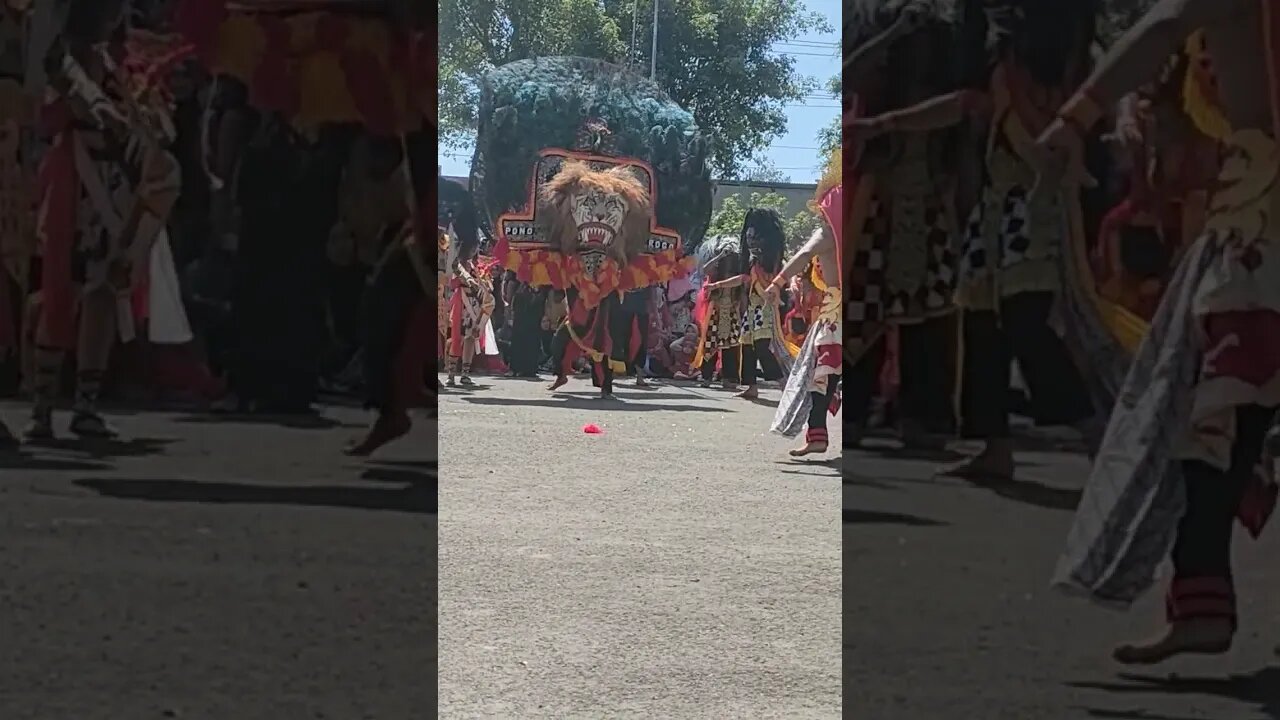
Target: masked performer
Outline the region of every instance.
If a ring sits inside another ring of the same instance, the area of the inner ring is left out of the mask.
[[[694,318],[699,328],[699,347],[692,363],[701,370],[702,387],[711,387],[719,361],[722,383],[725,389],[737,389],[740,378],[741,343],[740,300],[744,290],[739,282],[732,282],[739,277],[740,250],[724,237],[713,241],[717,253],[702,267],[702,275],[705,279],[695,302]]]
[[[788,437],[795,437],[807,425],[805,444],[789,453],[795,458],[828,451],[827,415],[837,413],[839,405],[838,396],[843,351],[842,334],[844,310],[842,306],[840,276],[842,266],[842,173],[841,152],[836,152],[818,186],[814,205],[825,222],[786,264],[768,286],[768,301],[776,307],[779,294],[793,276],[806,269],[811,269],[811,281],[824,292],[822,303],[791,369],[772,427],[773,431]]]
[[[465,386],[475,385],[470,374],[476,352],[481,346],[485,337],[485,329],[494,310],[496,301],[489,283],[487,269],[477,262],[477,257],[465,258],[455,258],[451,265],[448,287],[448,323],[446,363],[447,377],[446,385],[453,388],[459,383]]]
[[[785,342],[777,304],[767,302],[769,284],[781,268],[785,237],[781,216],[776,211],[764,209],[750,209],[746,216],[740,242],[742,256],[740,265],[747,270],[744,274],[714,283],[710,287],[712,291],[740,287],[745,311],[741,313],[739,363],[742,383],[747,387],[737,396],[746,399],[758,398],[757,373],[762,367],[766,375],[783,376],[789,369],[792,352]]]
[[[904,352],[901,357],[901,408],[903,439],[909,446],[942,444],[953,432],[949,332],[954,312],[953,298],[956,258],[951,243],[956,227],[954,204],[957,147],[962,136],[958,127],[941,130],[895,133],[866,147],[858,160],[858,183],[850,223],[856,230],[852,263],[857,269],[846,292],[850,317],[849,346],[855,362],[845,387],[846,407],[856,428],[865,428],[874,390],[887,358],[886,335],[896,326]],[[872,114],[910,106],[956,88],[952,65],[953,25],[949,5],[915,1],[879,3],[862,23],[870,29],[887,25],[889,29],[865,41],[853,53],[861,70],[847,80]],[[869,58],[878,55],[880,62],[874,65]]]
[[[1114,657],[1125,663],[1156,663],[1181,653],[1224,653],[1231,647],[1238,623],[1231,559],[1232,530],[1236,517],[1255,535],[1267,519],[1276,500],[1273,467],[1259,468],[1263,445],[1280,400],[1280,227],[1275,209],[1280,201],[1277,107],[1280,100],[1280,8],[1268,0],[1162,0],[1114,47],[1038,140],[1047,182],[1080,162],[1082,134],[1102,117],[1104,109],[1155,75],[1166,58],[1195,31],[1202,28],[1221,84],[1223,116],[1230,128],[1224,162],[1210,200],[1204,232],[1181,261],[1127,376],[1056,574],[1057,584],[1107,603],[1127,605],[1154,582],[1159,565],[1171,549],[1174,573],[1167,598],[1167,629],[1153,641],[1120,647]]]
[[[564,304],[567,313],[553,341],[552,359],[557,377],[549,389],[554,390],[566,384],[577,359],[585,355],[593,365],[593,382],[601,391],[601,398],[612,398],[614,374],[625,371],[626,362],[636,356],[638,341],[633,325],[619,309],[624,293],[649,288],[688,274],[691,259],[679,257],[679,236],[655,224],[652,200],[655,190],[651,168],[636,160],[554,149],[542,150],[529,213],[511,213],[499,219],[503,229],[496,253],[524,281],[565,291]],[[533,244],[512,245],[518,230],[531,229],[538,241]],[[600,124],[596,135],[608,132]],[[664,248],[654,252],[656,242]]]
[[[962,430],[966,437],[986,441],[980,454],[948,472],[966,478],[1009,479],[1014,473],[1013,447],[1009,427],[1010,350],[1029,386],[1036,421],[1043,425],[1084,425],[1095,417],[1089,390],[1062,337],[1050,325],[1050,314],[1062,289],[1061,259],[1066,239],[1065,213],[1076,198],[1060,192],[1032,193],[1037,179],[1033,166],[1034,137],[1052,121],[1055,110],[1084,76],[1094,35],[1095,9],[1092,0],[1022,0],[1009,10],[995,66],[983,91],[961,90],[907,108],[856,121],[855,134],[869,140],[887,133],[898,135],[943,129],[971,118],[982,118],[987,129],[985,186],[965,232],[958,273],[957,299],[963,311]],[[1083,168],[1073,168],[1074,175],[1084,178]]]
[[[573,361],[583,353],[593,362],[593,381],[606,399],[612,396],[613,375],[625,370],[626,360],[635,356],[631,323],[617,321],[628,317],[621,311],[621,294],[638,287],[627,288],[622,283],[646,280],[630,272],[632,262],[645,259],[637,254],[648,237],[652,214],[651,198],[634,174],[626,166],[598,172],[585,162],[568,162],[545,187],[542,199],[552,212],[549,233],[564,254],[577,253],[582,257],[579,284],[567,290],[568,315],[557,336],[556,355],[557,378],[550,389],[557,389],[566,383]]]
[[[101,438],[115,435],[97,412],[97,401],[112,347],[118,338],[133,339],[127,302],[133,282],[140,274],[179,191],[178,169],[175,160],[159,146],[165,117],[148,112],[131,93],[128,77],[116,60],[122,50],[123,1],[79,0],[71,4],[65,27],[49,53],[49,82],[57,96],[44,108],[43,124],[53,143],[42,162],[39,236],[42,254],[41,305],[36,335],[33,418],[26,436],[37,441],[54,437],[52,414],[65,353],[77,350],[77,381],[71,431],[82,437]]]

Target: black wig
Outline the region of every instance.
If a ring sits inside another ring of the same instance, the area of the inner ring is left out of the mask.
[[[755,263],[760,265],[770,274],[777,273],[781,268],[782,258],[786,242],[785,228],[780,214],[773,209],[753,208],[748,210],[740,237],[741,268],[747,272],[752,265],[752,247],[759,253]],[[748,230],[752,235],[752,240],[748,243]]]

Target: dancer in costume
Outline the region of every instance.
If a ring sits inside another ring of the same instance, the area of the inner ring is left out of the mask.
[[[422,132],[405,137],[405,170],[414,193],[419,198],[414,219],[405,222],[400,236],[387,250],[369,280],[362,308],[362,345],[367,407],[377,411],[377,418],[363,438],[347,447],[345,453],[354,456],[369,456],[383,446],[407,434],[412,428],[411,407],[425,405],[435,410],[434,393],[424,387],[424,374],[438,348],[435,334],[431,332],[433,294],[428,267],[429,242],[424,239],[430,231],[426,215],[431,200],[426,180],[435,135]],[[411,205],[405,197],[406,211]]]
[[[720,367],[722,386],[726,389],[737,389],[740,380],[741,338],[742,327],[740,310],[743,291],[741,283],[734,281],[739,277],[740,247],[733,238],[717,238],[709,241],[715,254],[702,268],[701,274],[704,279],[695,303],[694,318],[699,328],[699,346],[692,363],[701,370],[702,387],[712,387],[718,361]]]
[[[896,327],[901,345],[901,420],[903,441],[909,446],[938,446],[954,433],[949,362],[956,264],[952,241],[956,234],[955,205],[956,157],[962,134],[957,127],[940,130],[894,133],[865,147],[857,162],[857,188],[849,221],[856,233],[851,261],[856,270],[846,289],[851,368],[845,383],[845,406],[855,430],[845,443],[855,446],[871,410],[873,393],[887,359],[886,336]],[[846,80],[872,115],[907,107],[956,88],[951,50],[954,43],[951,3],[912,2],[886,3],[866,12],[868,28],[889,27],[855,48],[853,55],[860,70]]]
[[[655,256],[645,252],[654,221],[650,193],[638,178],[636,166],[624,164],[597,171],[589,161],[567,160],[544,186],[539,200],[548,214],[547,227],[549,238],[559,250],[558,263],[565,263],[567,315],[556,336],[553,353],[557,377],[549,389],[555,390],[567,383],[574,361],[585,354],[593,366],[593,384],[601,390],[601,398],[612,398],[614,374],[625,371],[626,360],[635,357],[636,341],[633,324],[620,308],[623,293],[656,285],[687,273],[688,263],[677,259],[673,248],[664,254],[662,263],[654,262]]]
[[[854,134],[866,141],[887,134],[921,133],[956,126],[966,119],[979,118],[987,127],[985,186],[965,232],[958,273],[957,300],[963,312],[962,434],[986,444],[975,457],[947,472],[954,476],[978,479],[1008,479],[1014,475],[1014,463],[1008,403],[1012,351],[1029,386],[1035,420],[1042,425],[1074,425],[1086,431],[1095,414],[1087,385],[1066,344],[1049,322],[1062,286],[1061,260],[1066,244],[1065,212],[1071,212],[1076,196],[1057,192],[1033,193],[1037,179],[1033,164],[1034,137],[1052,121],[1055,111],[1088,71],[1089,50],[1094,40],[1095,6],[1094,0],[1019,0],[1007,15],[1005,33],[996,52],[997,61],[983,90],[961,90],[906,108],[855,121]],[[1076,177],[1086,176],[1082,168],[1072,168]]]
[[[23,68],[24,26],[27,3],[17,0],[5,0],[0,6],[0,357],[20,349],[20,309],[29,291],[29,272],[35,249],[32,197],[33,175],[24,145],[35,118],[35,105],[22,87],[24,77]],[[18,440],[6,426],[0,421],[0,450],[16,446]]]
[[[1114,657],[1124,663],[1156,663],[1182,653],[1224,653],[1230,648],[1239,624],[1231,563],[1232,530],[1236,517],[1256,536],[1275,505],[1276,489],[1272,466],[1258,467],[1280,397],[1280,225],[1275,208],[1280,206],[1280,127],[1280,7],[1268,0],[1161,0],[1115,46],[1040,137],[1038,147],[1044,182],[1072,178],[1067,168],[1079,165],[1083,135],[1119,99],[1156,75],[1163,61],[1195,31],[1202,28],[1222,86],[1222,113],[1231,131],[1203,233],[1179,265],[1131,368],[1088,483],[1054,581],[1059,585],[1107,603],[1128,605],[1153,584],[1159,566],[1171,549],[1174,572],[1167,599],[1167,629],[1152,641],[1119,647]]]
[[[450,274],[448,282],[448,321],[446,343],[447,350],[446,355],[447,387],[454,387],[459,383],[464,386],[471,386],[475,384],[470,375],[473,361],[485,338],[485,330],[494,310],[496,302],[488,276],[487,267],[481,265],[473,255],[468,258],[456,257],[450,265]]]
[[[398,241],[390,247],[371,277],[365,296],[362,323],[367,406],[378,411],[377,419],[364,438],[345,449],[348,455],[366,457],[385,445],[407,434],[413,425],[408,410],[423,400],[423,374],[434,349],[434,341],[430,328],[432,313],[430,306],[432,295],[426,255],[428,245],[420,241],[413,227],[407,226]]]
[[[743,274],[713,283],[709,289],[713,291],[740,288],[741,303],[746,308],[740,315],[738,362],[741,381],[746,387],[737,397],[755,400],[758,396],[757,375],[760,368],[768,375],[783,377],[789,369],[792,352],[785,343],[778,305],[768,301],[768,287],[780,269],[785,242],[785,232],[781,217],[775,210],[755,208],[748,210],[740,240],[740,266],[746,270]]]
[[[795,437],[807,426],[804,445],[789,452],[793,458],[825,453],[828,449],[827,415],[838,412],[838,398],[843,349],[841,283],[843,210],[841,153],[837,150],[819,183],[814,206],[825,222],[789,261],[769,284],[767,294],[770,303],[776,307],[780,292],[794,275],[807,268],[812,270],[811,279],[824,293],[821,307],[798,353],[787,380],[772,426],[773,431],[788,437]]]
[[[652,288],[689,274],[693,263],[680,249],[686,237],[696,244],[704,233],[711,206],[711,185],[707,162],[709,147],[692,114],[675,104],[657,85],[623,67],[584,58],[542,57],[497,67],[482,79],[480,126],[470,185],[499,239],[493,255],[522,282],[561,293],[558,311],[567,313],[552,344],[553,391],[563,387],[577,362],[585,358],[593,367],[593,381],[604,397],[611,397],[613,376],[635,360],[642,346],[634,319],[630,322],[617,311],[625,293]],[[559,99],[548,106],[540,100],[549,93]]]
[[[121,0],[76,0],[71,3],[64,27],[47,55],[53,99],[44,108],[44,125],[53,142],[42,161],[39,235],[42,255],[41,301],[35,340],[32,421],[25,434],[34,441],[54,438],[52,415],[65,353],[77,351],[77,377],[71,431],[82,438],[107,438],[116,435],[97,412],[97,401],[110,354],[117,338],[133,339],[128,300],[135,280],[142,271],[179,191],[178,165],[160,145],[170,127],[163,109],[142,105],[133,92],[126,70],[118,65],[126,3]]]

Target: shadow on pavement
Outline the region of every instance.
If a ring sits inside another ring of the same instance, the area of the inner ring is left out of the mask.
[[[0,453],[0,470],[60,471],[82,471],[86,472],[107,471],[111,469],[110,465],[101,462],[77,460],[58,458],[40,458],[23,451],[15,453]]]
[[[336,428],[360,428],[365,426],[354,423],[344,423],[318,414],[290,415],[257,414],[249,413],[215,413],[211,414],[189,415],[177,418],[175,422],[183,424],[227,424],[272,425],[288,429],[309,430],[328,430]]]
[[[394,484],[402,484],[412,486],[424,486],[429,485],[435,491],[437,480],[434,470],[430,475],[422,471],[401,467],[377,467],[368,469],[362,474],[361,479],[367,481]]]
[[[1017,502],[1047,509],[1074,512],[1082,498],[1083,490],[1054,487],[1030,480],[1011,479],[1013,480],[966,480],[971,486],[992,492],[998,496]]]
[[[955,463],[967,459],[967,455],[953,450],[943,449],[910,448],[898,446],[887,446],[883,445],[869,446],[864,445],[854,450],[876,455],[888,460],[904,460],[940,463]]]
[[[943,527],[949,524],[922,517],[903,514],[868,511],[844,508],[842,512],[842,518],[843,524],[887,524],[920,527]]]
[[[1075,708],[1089,718],[1097,718],[1103,720],[1202,720],[1204,717],[1176,716],[1152,713],[1142,710],[1115,711],[1090,708]]]
[[[654,385],[652,390],[636,389],[620,388],[615,384],[615,396],[623,400],[645,400],[652,399],[657,393],[658,387]],[[586,400],[591,400],[599,395],[598,390],[589,392],[567,391],[562,389],[554,392],[555,397],[568,397]],[[705,396],[688,393],[659,393],[663,399],[681,399],[690,400],[709,399]]]
[[[175,438],[133,438],[126,440],[86,439],[58,438],[53,440],[28,442],[27,447],[34,450],[43,449],[84,453],[95,459],[124,458],[143,457],[162,454],[167,446],[177,442]]]
[[[714,407],[705,407],[646,402],[624,402],[561,396],[562,399],[534,400],[494,397],[467,397],[466,401],[477,405],[558,408],[601,410],[602,409],[613,409],[631,411],[645,411],[702,412],[726,413],[732,411],[726,408]]]
[[[1074,682],[1067,685],[1076,689],[1097,690],[1122,695],[1201,695],[1236,701],[1252,706],[1266,718],[1280,720],[1280,666],[1272,666],[1248,675],[1234,675],[1222,678],[1191,678],[1172,676],[1157,677],[1124,673],[1119,675],[1121,682]],[[1114,715],[1095,715],[1093,717],[1126,717]],[[1143,718],[1156,716],[1132,716]]]
[[[75,481],[75,485],[89,489],[108,497],[127,500],[213,504],[285,505],[340,508],[427,514],[437,514],[436,479],[423,473],[401,472],[415,475],[413,481],[396,488],[377,488],[330,486],[280,486],[234,483],[175,480],[111,479],[84,479]],[[387,481],[405,483],[405,475],[396,475],[397,479]]]

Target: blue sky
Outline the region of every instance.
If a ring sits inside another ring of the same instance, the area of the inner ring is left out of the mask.
[[[839,51],[841,6],[839,0],[805,0],[809,8],[824,15],[832,27],[831,34],[813,34],[797,38],[793,42],[775,46],[778,52],[793,55],[798,73],[816,78],[823,87],[819,94],[787,107],[788,124],[786,132],[774,140],[771,146],[763,152],[764,157],[794,182],[801,183],[815,182],[821,173],[816,150],[818,131],[840,114],[838,99],[826,96],[824,91],[827,79],[840,71]],[[467,175],[472,151],[469,147],[439,158],[444,175]]]

